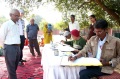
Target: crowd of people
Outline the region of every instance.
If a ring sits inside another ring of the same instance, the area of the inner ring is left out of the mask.
[[[29,40],[29,45],[30,51],[33,56],[35,56],[34,49],[33,50],[34,46],[38,55],[37,57],[41,57],[41,53],[39,47],[37,39],[37,36],[39,29],[38,25],[34,23],[34,19],[31,18],[30,22],[31,23],[27,25],[26,33],[27,37],[25,39],[25,35],[24,32],[25,34],[24,28],[25,30],[25,21],[23,20],[24,12],[23,10],[12,9],[10,12],[10,20],[9,20],[4,23],[3,24],[0,29],[0,46],[2,46],[4,50],[4,52],[5,60],[8,72],[9,78],[10,79],[17,79],[16,71],[18,66],[19,65],[23,65],[23,62],[28,62],[25,60],[23,60],[23,51],[25,40]]]
[[[67,29],[65,29],[64,35],[66,39],[65,41],[61,40],[61,42],[65,43],[76,49],[75,51],[71,51],[75,54],[74,56],[70,56],[69,59],[70,61],[74,61],[79,58],[83,56],[91,57],[96,58],[101,62],[103,66],[102,67],[96,66],[90,66],[83,70],[79,72],[80,78],[81,79],[90,79],[93,77],[97,77],[105,75],[109,75],[113,73],[115,67],[119,65],[120,67],[120,48],[119,50],[120,44],[120,39],[115,37],[108,34],[108,25],[107,21],[103,19],[99,20],[96,19],[95,15],[93,15],[89,16],[91,23],[89,27],[89,31],[87,37],[87,39],[84,39],[80,34],[80,29],[79,22],[75,20],[75,15],[71,15],[71,22],[69,22],[69,25]],[[41,54],[37,38],[37,36],[39,29],[38,25],[34,23],[34,19],[32,17],[30,21],[30,22],[31,23],[26,26],[26,33],[27,37],[25,38],[24,30],[25,26],[25,21],[23,20],[24,12],[23,10],[12,9],[10,12],[10,20],[4,23],[3,24],[0,29],[0,45],[3,45],[4,48],[5,60],[9,76],[9,79],[17,79],[16,71],[18,66],[18,64],[22,64],[22,63],[27,61],[25,60],[23,60],[23,51],[25,40],[25,39],[29,40],[29,46],[32,56],[36,56],[34,52],[34,47],[38,55],[37,56],[37,57],[41,57]],[[43,28],[44,42],[44,44],[49,44],[52,40],[52,25],[50,24],[45,24]]]

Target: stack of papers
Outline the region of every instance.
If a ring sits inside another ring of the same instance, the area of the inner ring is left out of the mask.
[[[67,56],[63,56],[65,57],[62,57],[61,61],[61,65],[64,66],[102,66],[102,64],[98,59],[94,58],[88,58],[82,57],[74,61],[68,61],[68,57]]]
[[[76,50],[77,49],[75,49],[72,47],[66,44],[63,44],[55,43],[51,45],[50,48],[53,49],[58,49],[59,51],[68,52]]]

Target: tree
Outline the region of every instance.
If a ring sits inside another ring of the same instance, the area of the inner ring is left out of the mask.
[[[45,19],[41,19],[43,20],[39,23],[39,28],[42,30],[46,23],[47,25],[48,23]]]
[[[39,25],[39,24],[42,20],[43,18],[42,17],[38,15],[32,14],[31,16],[26,19],[29,21],[31,20],[29,19],[34,19],[36,24]]]
[[[54,28],[61,30],[62,30],[68,27],[68,23],[63,21],[59,22],[54,25]]]
[[[86,14],[90,11],[98,17],[96,18],[101,18],[106,19],[109,23],[109,24],[111,27],[118,26],[116,27],[120,26],[120,8],[119,3],[120,5],[120,0],[48,0],[45,2],[54,2],[56,6],[56,8],[63,13],[63,21],[64,21],[68,22],[69,20],[69,18],[71,14],[72,13],[76,15],[76,18],[79,22],[81,26],[82,28],[83,26],[83,28],[88,26],[89,24],[88,14]],[[14,5],[24,8],[22,9],[27,9],[25,10],[26,12],[26,17],[27,15],[27,11],[28,13],[35,7],[39,7],[39,4],[42,3],[42,0],[14,0],[16,1],[12,0],[6,0],[11,6],[15,6]]]
[[[120,24],[120,8],[119,3],[120,5],[120,0],[109,0],[109,2],[106,0],[100,1],[102,0],[96,0],[96,3],[104,10],[110,15]],[[108,4],[111,3],[113,4]]]
[[[38,8],[42,0],[5,0],[9,5],[11,8],[16,8],[23,9],[25,12],[25,17],[29,17],[29,12],[31,12],[36,6]]]
[[[60,9],[58,10],[62,12],[65,19],[68,20],[68,16],[70,16],[70,13],[73,12],[74,12],[75,16],[76,15],[78,16],[76,17],[80,24],[80,25],[84,26],[82,27],[88,26],[88,17],[87,12],[92,11],[92,13],[96,15],[98,17],[96,18],[101,18],[106,19],[109,23],[111,27],[116,26],[120,26],[120,8],[119,3],[120,5],[120,0],[48,0],[49,2],[51,1],[55,2],[56,6],[56,8]]]
[[[29,15],[31,16],[26,19],[29,21],[32,19],[34,19],[36,24],[38,25],[40,29],[42,28],[40,23],[43,22],[43,18],[41,16],[32,14],[33,15]]]
[[[100,7],[100,9],[101,9],[99,12],[102,13],[102,11],[101,10],[102,10],[106,12],[104,13],[106,17],[106,13],[108,15],[108,17],[110,20],[116,20],[116,22],[117,24],[120,25],[120,6],[119,5],[120,4],[120,0],[89,0],[88,2],[84,2],[81,6],[78,7],[79,8],[82,7],[82,5],[84,6],[85,5],[91,6],[91,4],[94,4],[95,5],[95,7],[97,6],[97,7]],[[94,12],[97,10],[95,8],[92,9]],[[83,4],[84,4],[84,5]]]

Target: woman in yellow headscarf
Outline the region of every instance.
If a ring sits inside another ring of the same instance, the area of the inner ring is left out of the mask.
[[[48,25],[46,23],[45,26],[43,28],[44,42],[44,44],[49,44],[50,42],[51,40],[52,42],[52,30],[48,30]]]

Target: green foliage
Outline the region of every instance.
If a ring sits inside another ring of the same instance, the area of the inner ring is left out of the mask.
[[[112,10],[113,10],[119,14],[120,16],[120,0],[103,0],[103,1],[106,6],[107,7],[108,7]]]
[[[49,23],[44,19],[43,18],[39,24],[40,31],[41,30],[43,30],[43,27],[47,24]],[[58,27],[56,28],[52,23],[51,25],[53,26],[53,30],[57,30],[55,29],[60,28]]]
[[[59,30],[62,30],[68,27],[68,23],[63,21],[59,22],[54,25],[54,29],[55,28]]]
[[[89,24],[89,18],[87,13],[90,11],[95,15],[96,15],[97,19],[106,19],[109,23],[109,25],[110,27],[119,26],[119,22],[112,16],[107,13],[107,11],[104,11],[102,7],[100,7],[96,1],[97,0],[86,0],[87,1],[89,2],[85,2],[85,0],[54,0],[49,0],[55,2],[56,6],[56,8],[63,13],[63,20],[68,21],[69,21],[70,16],[71,14],[75,14],[76,16],[76,21],[77,19],[80,24],[80,27],[83,28],[87,27]],[[112,15],[116,14],[119,18],[120,16],[120,8],[119,3],[120,5],[120,0],[98,0],[101,1],[104,6],[108,9],[109,9],[115,13]]]
[[[76,15],[76,19],[79,23],[81,28],[84,28],[88,26],[89,25],[89,21],[88,12],[90,11],[94,14],[96,15],[97,19],[105,19],[109,22],[109,26],[112,27],[116,27],[120,26],[120,8],[119,3],[120,5],[120,0],[48,0],[45,2],[55,2],[56,7],[61,13],[62,11],[63,22],[66,21],[64,22],[68,22],[71,20],[69,19],[71,14],[75,14]],[[31,12],[34,8],[35,7],[39,7],[39,6],[42,1],[43,0],[6,0],[10,5],[10,6],[14,7],[16,6],[25,10],[25,14],[27,18],[30,11]],[[61,29],[65,27],[59,24],[57,25],[61,26],[57,29]],[[99,2],[101,2],[102,6],[100,6]],[[104,12],[105,8],[109,10],[109,11],[105,10]],[[104,7],[104,8],[102,7],[103,5]],[[118,18],[115,18],[116,17]]]
[[[5,19],[7,18],[3,16],[1,17],[0,18],[0,25],[4,23],[4,22],[8,20],[9,19]]]
[[[39,25],[39,23],[43,20],[41,19],[43,18],[38,15],[37,15],[33,18],[35,19],[35,23]]]
[[[40,23],[39,22],[39,26],[40,30],[43,30],[43,26],[44,28],[45,24],[48,24],[46,20],[42,19]]]
[[[32,14],[31,16],[26,19],[30,21],[30,19],[34,19],[36,24],[38,24],[38,26],[41,21],[42,19],[43,18],[38,15],[36,15]]]
[[[41,16],[32,14],[31,16],[26,19],[29,21],[31,20],[29,19],[34,19],[36,24],[39,25],[40,30],[41,28],[41,23],[43,20],[43,18]]]
[[[35,15],[33,14],[31,15],[26,19],[29,21],[31,21],[29,20],[35,17]]]
[[[23,9],[25,12],[25,17],[29,17],[29,14],[32,10],[33,12],[33,9],[37,7],[38,8],[42,0],[5,0],[9,5],[11,8],[16,8]]]

